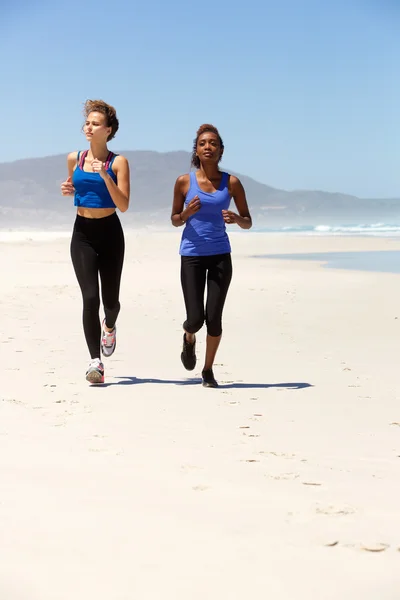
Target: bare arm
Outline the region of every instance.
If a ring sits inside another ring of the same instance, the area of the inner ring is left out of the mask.
[[[75,151],[68,154],[67,159],[68,177],[72,177],[73,172],[77,162],[78,151]]]
[[[250,229],[252,226],[252,221],[247,202],[245,191],[242,184],[238,178],[234,176],[230,176],[229,190],[234,201],[239,214],[232,211],[222,211],[224,219],[226,223],[235,223],[244,229]]]
[[[107,188],[114,203],[121,212],[125,212],[128,210],[130,198],[130,173],[129,164],[126,158],[119,155],[115,159],[113,164],[117,178],[117,185],[104,168],[100,174],[103,178]]]
[[[191,216],[200,209],[200,200],[196,195],[189,203],[185,210],[183,209],[186,195],[189,188],[189,175],[185,174],[177,178],[174,188],[174,192],[171,216],[171,221],[173,226],[178,227],[184,225],[189,217]]]
[[[70,196],[74,195],[75,191],[74,187],[72,183],[72,175],[76,164],[78,152],[75,151],[68,154],[67,159],[67,163],[68,177],[61,185],[61,191],[63,196]]]

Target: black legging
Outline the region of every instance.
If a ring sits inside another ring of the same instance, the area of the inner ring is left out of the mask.
[[[83,328],[91,359],[100,357],[101,327],[99,316],[100,301],[99,290],[99,274],[101,282],[101,292],[107,327],[111,328],[115,325],[120,309],[119,294],[125,247],[124,236],[120,221],[115,212],[110,216],[98,219],[90,219],[77,215],[74,226],[70,249],[74,269],[81,289],[83,300]]]
[[[211,336],[220,336],[222,332],[222,312],[232,276],[232,265],[230,253],[207,256],[181,256],[181,281],[187,315],[188,316],[182,327],[189,333],[193,334],[199,331],[205,320],[207,328],[207,333]],[[207,280],[207,296],[206,305],[204,308],[204,293]]]

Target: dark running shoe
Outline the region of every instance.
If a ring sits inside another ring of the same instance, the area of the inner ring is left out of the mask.
[[[212,369],[209,369],[202,371],[202,384],[204,387],[215,388],[219,387],[217,382],[214,377],[213,371]]]
[[[196,365],[196,356],[195,352],[196,340],[191,345],[186,339],[186,334],[184,334],[183,339],[183,347],[181,355],[181,360],[185,369],[190,371],[194,369]]]

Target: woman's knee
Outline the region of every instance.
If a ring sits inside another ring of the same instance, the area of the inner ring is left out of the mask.
[[[213,337],[218,337],[222,335],[222,323],[221,319],[214,319],[209,321],[207,320],[206,319],[207,334]]]
[[[118,314],[120,311],[121,306],[119,300],[110,301],[104,300],[106,301],[103,301],[105,311],[109,313],[113,313]]]
[[[85,293],[84,291],[83,296],[83,306],[85,311],[98,311],[100,307],[100,301],[99,294],[95,292],[89,292]]]
[[[197,316],[197,317],[189,319],[186,320],[183,326],[185,330],[189,333],[194,334],[198,332],[202,327],[204,323],[204,316]]]

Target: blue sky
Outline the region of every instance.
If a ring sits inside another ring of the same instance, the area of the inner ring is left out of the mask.
[[[400,172],[398,167],[400,90],[398,71],[400,52],[400,10],[395,0],[249,0],[239,3],[222,0],[147,2],[89,0],[83,3],[58,3],[48,0],[0,2],[1,100],[3,142],[0,148],[0,161],[62,153],[86,146],[80,130],[82,105],[86,98],[102,98],[116,107],[121,127],[111,147],[115,150],[190,150],[197,127],[205,121],[218,126],[226,147],[223,166],[281,189],[319,189],[349,193],[365,197],[400,197]]]

